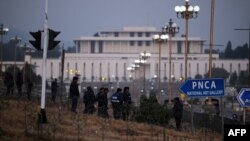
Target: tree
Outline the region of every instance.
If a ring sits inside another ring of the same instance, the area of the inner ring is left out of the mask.
[[[12,65],[8,67],[5,71],[5,74],[7,72],[13,76],[14,76],[14,67],[15,69],[15,76],[18,72],[22,72],[21,71],[17,66]],[[14,77],[14,79],[15,79],[15,78]]]
[[[241,85],[246,86],[248,83],[248,71],[240,71],[239,77],[238,81],[239,79],[238,83],[239,81],[239,85]]]
[[[225,50],[224,54],[224,58],[227,59],[231,58],[235,55],[233,53],[231,41],[229,41]]]
[[[135,120],[139,122],[146,122],[152,124],[167,125],[169,121],[170,117],[170,111],[163,106],[159,104],[156,98],[155,94],[150,95],[148,99],[145,95],[141,96],[140,101],[139,112],[135,112]]]
[[[48,50],[48,58],[59,58],[61,55],[61,47],[60,46],[56,46],[53,50]]]
[[[76,51],[76,47],[74,46],[70,47],[68,47],[66,51],[68,53],[75,53]]]
[[[243,59],[248,58],[248,45],[246,44],[242,45],[244,46],[239,46],[236,48],[235,48],[234,52],[235,56],[234,59]]]
[[[196,74],[195,77],[195,79],[202,79],[202,75],[200,74]]]
[[[230,78],[229,82],[231,86],[235,86],[238,78],[237,75],[237,73],[235,72],[233,72],[230,77]]]
[[[34,83],[38,83],[41,82],[41,77],[40,77],[36,75],[32,66],[26,62],[25,65],[25,66],[22,70],[22,71],[24,75],[24,82],[27,82],[28,79],[32,80]]]
[[[212,68],[211,72],[212,74],[212,76],[210,77],[217,78],[222,78],[227,79],[229,77],[229,73],[223,68]],[[209,78],[209,72],[207,72],[204,76],[205,78]]]
[[[226,48],[224,52],[222,52],[218,55],[220,55],[220,58],[227,59],[243,59],[248,58],[248,53],[249,47],[247,43],[241,46],[237,46],[233,51],[232,46],[230,41],[229,41]]]

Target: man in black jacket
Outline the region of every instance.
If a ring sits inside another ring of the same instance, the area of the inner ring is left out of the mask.
[[[51,92],[52,96],[51,94],[52,97],[51,98],[52,102],[56,102],[57,89],[58,87],[57,83],[57,79],[56,78],[52,81],[51,86]]]
[[[78,99],[80,95],[79,93],[78,82],[77,84],[78,79],[79,78],[75,76],[75,78],[74,76],[70,86],[70,97],[72,101],[72,106],[71,111],[77,113],[76,109],[77,107]]]
[[[126,119],[130,116],[129,115],[131,108],[132,101],[130,92],[129,91],[129,87],[124,87],[123,92],[123,105],[122,116],[123,120],[128,120]]]
[[[84,113],[91,114],[93,114],[95,111],[95,104],[96,100],[95,95],[93,90],[89,85],[87,88],[87,92],[86,90],[84,93],[83,101],[85,105]]]
[[[115,119],[120,119],[122,114],[123,97],[122,90],[121,88],[117,88],[117,91],[111,96],[111,100],[113,111],[113,115]]]
[[[173,115],[175,119],[176,125],[176,129],[180,131],[181,129],[181,123],[183,112],[183,104],[181,100],[180,101],[179,97],[176,97],[174,100]]]
[[[17,75],[16,80],[16,84],[18,92],[18,95],[21,96],[22,96],[22,89],[23,81],[23,77],[21,72],[18,72]]]
[[[108,111],[108,100],[107,95],[109,91],[109,90],[110,89],[106,88],[101,87],[99,92],[96,96],[96,97],[98,104],[98,112],[97,114],[98,116],[107,118],[109,117],[108,113],[107,109]]]

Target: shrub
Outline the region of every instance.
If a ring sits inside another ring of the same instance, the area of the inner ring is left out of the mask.
[[[137,122],[144,122],[152,124],[163,125],[167,125],[169,121],[170,117],[170,113],[168,109],[165,107],[159,104],[155,96],[156,95],[151,95],[148,99],[147,97],[143,95],[140,100],[140,104],[139,108],[137,112],[135,112],[134,117]]]

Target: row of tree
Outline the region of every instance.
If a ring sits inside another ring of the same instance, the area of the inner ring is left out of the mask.
[[[246,59],[248,58],[249,46],[247,43],[243,44],[242,46],[232,47],[232,45],[231,41],[229,41],[226,46],[225,50],[221,51],[219,49],[217,50],[213,49],[212,52],[214,54],[219,54],[219,58],[222,59]],[[205,49],[204,53],[209,55],[210,51],[209,49]]]
[[[229,84],[232,86],[239,87],[243,86],[247,86],[248,85],[248,81],[249,77],[248,78],[248,73],[247,69],[246,71],[239,71],[241,72],[237,75],[236,71],[231,74],[223,68],[212,68],[211,72],[212,74],[211,78],[220,78],[229,79]],[[209,72],[208,72],[202,76],[201,74],[197,74],[195,77],[195,79],[209,78]]]
[[[234,49],[233,50],[232,45],[230,41],[229,41],[223,53],[222,51],[219,55],[221,59],[246,59],[248,58],[249,48],[248,44],[247,43],[241,46],[239,46]]]
[[[3,44],[3,50],[2,48],[3,54],[3,61],[22,61],[24,60],[25,52],[25,45],[23,44],[16,43],[15,41],[11,40],[7,43]],[[52,50],[49,50],[47,55],[49,59],[50,58],[56,58],[60,57],[61,53],[61,48],[63,47],[58,46]],[[32,50],[29,50],[26,46],[26,53],[31,53],[32,57],[37,58],[42,58],[43,54],[43,52],[42,51],[38,51],[33,48],[29,48]],[[75,52],[75,47],[68,47],[66,50],[67,53],[71,53]]]

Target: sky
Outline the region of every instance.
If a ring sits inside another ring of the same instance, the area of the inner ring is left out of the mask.
[[[95,33],[100,31],[119,30],[126,26],[153,26],[160,30],[163,26],[167,24],[170,18],[180,27],[180,32],[175,36],[180,36],[185,33],[185,20],[177,18],[174,8],[178,5],[184,5],[185,1],[183,0],[48,0],[48,27],[56,31],[61,31],[57,38],[57,39],[62,41],[61,44],[65,44],[65,46],[74,45],[73,40],[81,37],[82,36],[91,36]],[[250,0],[215,0],[214,37],[214,44],[223,45],[224,47],[216,47],[219,48],[224,48],[230,39],[233,47],[239,46],[249,42],[249,32],[246,30],[235,30],[235,28],[250,28]],[[42,30],[45,22],[45,0],[0,0],[0,23],[9,28],[9,33],[4,38],[4,42],[8,41],[11,37],[16,35],[21,37],[24,43],[33,38],[29,34],[30,31]],[[210,8],[211,0],[189,0],[190,5],[198,5],[200,8],[197,19],[189,19],[189,37],[200,37],[206,41],[206,44],[209,44],[210,36]]]

